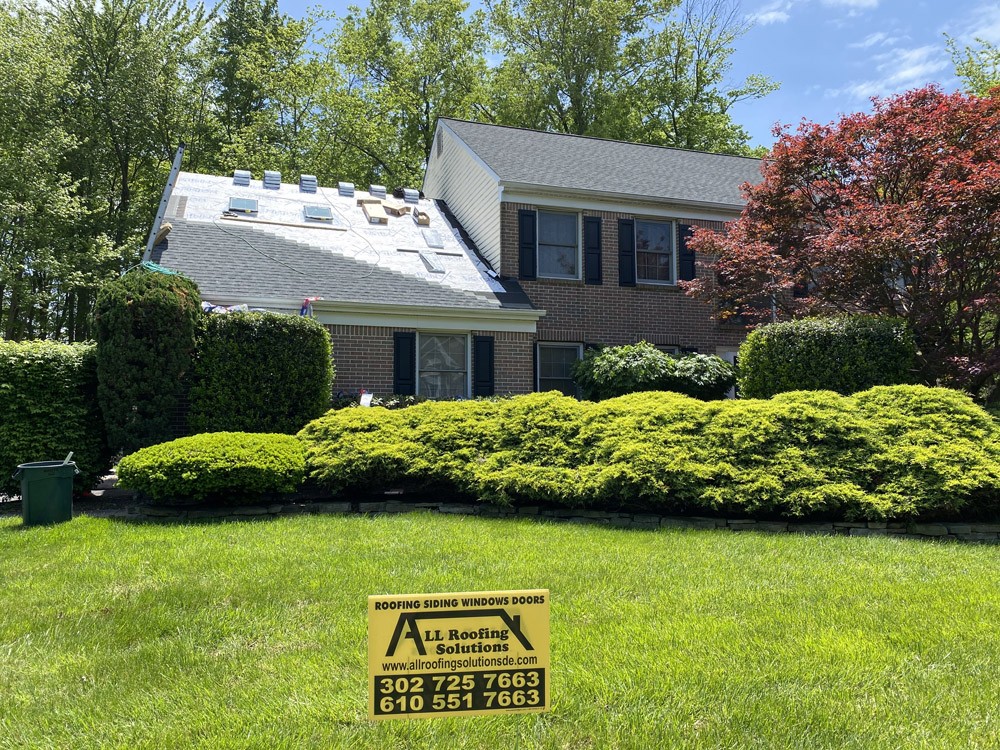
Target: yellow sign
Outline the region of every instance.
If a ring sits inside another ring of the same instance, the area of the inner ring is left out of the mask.
[[[369,719],[378,719],[539,712],[549,710],[549,590],[525,590],[517,591],[368,596]]]

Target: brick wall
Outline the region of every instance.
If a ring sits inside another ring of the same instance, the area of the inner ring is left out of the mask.
[[[618,218],[635,218],[632,214],[585,211],[584,215],[602,217],[602,286],[587,285],[582,281],[546,279],[520,282],[532,302],[547,313],[538,323],[538,340],[618,345],[645,340],[655,345],[697,348],[701,353],[715,353],[718,348],[735,349],[746,335],[739,326],[717,324],[711,319],[712,309],[707,304],[688,297],[676,286],[639,283],[635,288],[618,286]],[[536,206],[504,202],[501,206],[501,274],[515,278],[519,276],[518,213],[520,209],[536,210]],[[677,219],[681,223],[721,230],[724,225],[720,222],[686,219]],[[698,275],[706,272],[699,267]]]
[[[361,388],[377,394],[391,394],[394,389],[394,332],[416,330],[369,326],[341,325],[327,325],[330,334],[336,371],[334,392],[356,393]],[[497,394],[530,392],[533,388],[533,334],[476,330],[470,334],[494,337],[494,370],[495,390]]]

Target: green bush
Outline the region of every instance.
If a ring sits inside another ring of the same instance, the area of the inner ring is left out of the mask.
[[[333,368],[329,335],[321,324],[309,318],[267,313],[232,313],[205,317],[200,332],[190,399],[189,424],[194,432],[223,431],[276,432],[293,433],[330,408]]]
[[[10,479],[18,465],[27,462],[61,460],[71,451],[81,473],[76,477],[75,486],[78,491],[91,488],[111,465],[104,428],[97,402],[96,352],[93,344],[62,344],[48,341],[10,342],[0,341],[0,478],[0,494],[19,494],[19,482]]]
[[[614,508],[624,506],[668,512],[706,512],[792,518],[895,519],[953,517],[966,513],[996,515],[1000,509],[1000,425],[962,393],[919,386],[878,387],[849,398],[830,392],[788,392],[772,399],[704,402],[674,393],[642,392],[589,404],[551,392],[488,402],[429,402],[396,412],[378,408],[334,411],[307,425],[300,434],[307,448],[308,476],[332,491],[372,490],[394,485],[448,490],[495,503],[541,502],[564,506]]]
[[[636,392],[667,390],[706,400],[723,398],[736,381],[733,366],[716,356],[695,354],[687,355],[677,360],[644,341],[636,344],[588,350],[574,367],[573,376],[585,399],[597,401]]]
[[[114,451],[126,453],[174,437],[187,387],[186,379],[195,347],[195,328],[201,314],[198,288],[193,282],[181,276],[150,271],[139,268],[104,286],[98,293],[96,308],[98,395],[111,447]]]
[[[841,316],[807,319],[765,325],[751,332],[740,349],[738,383],[741,396],[748,398],[766,398],[781,392],[799,390],[829,390],[846,395],[876,386],[913,383],[916,371],[916,350],[912,335],[902,320],[872,316]]]
[[[220,503],[241,503],[267,493],[293,493],[302,483],[305,465],[303,444],[295,436],[261,433],[219,432],[195,435],[144,448],[121,459],[118,466],[118,486],[144,493],[155,501],[181,504],[209,500]]]

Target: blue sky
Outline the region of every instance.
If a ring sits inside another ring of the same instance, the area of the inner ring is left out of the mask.
[[[748,130],[756,146],[774,143],[770,131],[775,121],[796,126],[802,118],[826,124],[842,114],[869,110],[871,96],[888,96],[935,81],[948,91],[960,88],[946,45],[946,33],[962,45],[972,43],[975,36],[1000,43],[1000,2],[980,0],[743,0],[743,11],[755,19],[755,26],[738,44],[732,60],[734,80],[753,72],[765,74],[782,83],[781,90],[759,101],[737,104],[731,112],[733,119]]]
[[[796,126],[801,119],[828,124],[841,114],[870,110],[870,96],[886,96],[937,81],[948,92],[959,87],[947,49],[945,33],[964,46],[978,36],[1000,44],[1000,3],[995,0],[741,0],[742,12],[755,21],[754,27],[737,43],[730,76],[735,83],[752,73],[765,74],[782,84],[778,91],[760,100],[740,103],[731,110],[732,118],[750,133],[753,145],[772,145],[771,127],[777,122]],[[299,18],[305,15],[310,0],[278,0],[282,11]],[[326,9],[342,15],[348,3],[341,1],[323,3]],[[365,6],[364,0],[355,0],[355,4]]]

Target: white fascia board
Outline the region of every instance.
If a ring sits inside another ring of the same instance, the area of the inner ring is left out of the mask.
[[[653,197],[593,192],[583,192],[509,183],[501,183],[502,202],[522,203],[572,209],[644,214],[669,218],[686,218],[726,222],[736,220],[742,211],[743,206],[690,201],[674,201]]]
[[[494,331],[536,333],[537,321],[546,314],[544,310],[500,308],[489,310],[353,303],[328,300],[314,300],[312,304],[314,315],[323,324],[360,325],[398,328],[418,328],[453,331],[487,330]],[[252,308],[261,308],[278,312],[297,313],[302,303],[301,299],[226,297],[211,296],[205,300],[217,305],[228,306],[245,304]]]

